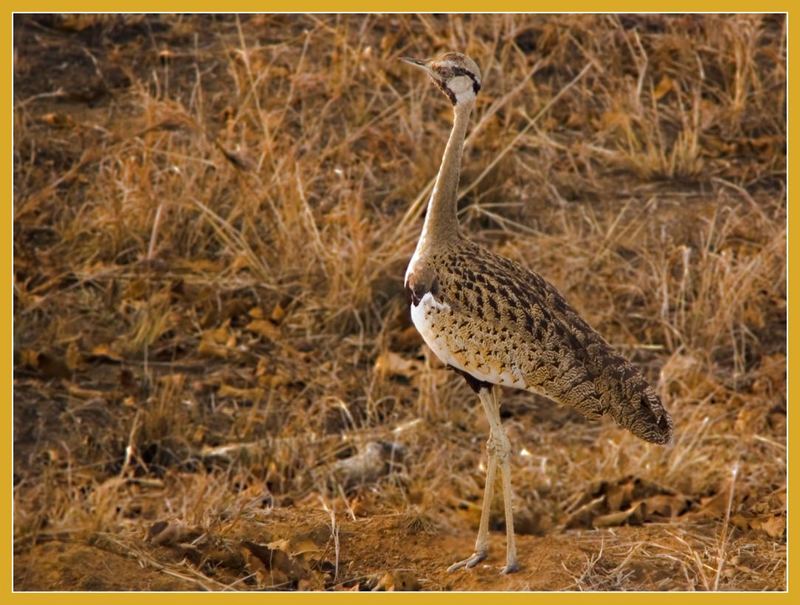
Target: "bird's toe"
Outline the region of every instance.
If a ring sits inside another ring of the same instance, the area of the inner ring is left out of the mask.
[[[474,567],[486,558],[487,554],[488,553],[479,551],[474,553],[466,559],[457,562],[448,567],[447,571],[452,572],[461,569],[469,569]]]

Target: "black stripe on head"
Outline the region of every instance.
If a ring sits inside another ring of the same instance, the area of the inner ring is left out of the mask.
[[[481,87],[480,83],[479,83],[474,74],[470,71],[460,67],[453,67],[452,70],[454,76],[468,76],[472,81],[474,94],[475,92],[476,96]]]
[[[457,102],[456,96],[451,89],[442,81],[438,79],[433,80],[436,85],[449,99],[454,106]]]

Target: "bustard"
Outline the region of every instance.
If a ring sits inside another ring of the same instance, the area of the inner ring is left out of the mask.
[[[488,464],[481,516],[474,554],[449,566],[450,571],[474,566],[487,557],[489,512],[498,465],[501,473],[507,536],[507,562],[501,573],[509,573],[518,569],[513,523],[509,441],[500,420],[497,385],[525,389],[576,409],[588,417],[597,418],[605,414],[642,439],[661,445],[671,440],[672,420],[639,370],[617,352],[567,303],[557,289],[536,273],[479,246],[460,234],[457,216],[457,194],[462,150],[469,120],[482,80],[477,64],[464,54],[448,52],[432,60],[402,59],[427,73],[454,106],[454,123],[428,205],[421,235],[405,276],[405,287],[410,296],[412,321],[428,346],[443,362],[462,374],[479,398],[489,419],[490,433],[487,443]]]

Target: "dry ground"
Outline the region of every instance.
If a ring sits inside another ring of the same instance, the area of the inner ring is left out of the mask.
[[[777,16],[128,16],[17,16],[15,22],[15,215],[14,579],[17,590],[306,589],[780,590],[785,586],[786,439],[785,344],[785,21]],[[505,543],[499,501],[492,519],[494,549],[485,567],[448,575],[443,568],[470,552],[479,514],[486,421],[467,385],[432,358],[411,326],[401,283],[451,120],[448,103],[430,84],[396,60],[400,55],[427,56],[446,49],[464,50],[482,65],[484,80],[462,173],[461,217],[465,229],[480,242],[541,272],[612,342],[644,368],[675,418],[675,443],[664,448],[643,443],[607,422],[593,423],[524,392],[504,392],[504,419],[515,449],[512,467],[522,572],[500,578]]]

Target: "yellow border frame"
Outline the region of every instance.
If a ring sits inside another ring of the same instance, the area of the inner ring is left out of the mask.
[[[13,117],[12,80],[13,68],[12,29],[14,12],[216,12],[222,7],[227,12],[611,12],[780,12],[788,14],[788,146],[787,167],[791,166],[791,149],[798,144],[800,92],[797,75],[800,40],[796,35],[800,10],[791,11],[789,1],[765,0],[758,2],[708,0],[704,2],[681,0],[650,2],[619,0],[597,4],[587,0],[562,0],[557,3],[538,3],[515,0],[496,0],[490,4],[477,0],[424,2],[419,0],[390,1],[364,0],[325,1],[317,0],[276,0],[260,3],[250,1],[230,0],[224,4],[206,1],[126,1],[114,3],[80,0],[72,2],[11,0],[0,16],[0,34],[6,54],[0,63],[8,116],[0,126],[6,145],[2,147],[2,185],[8,195],[2,197],[3,218],[0,222],[4,244],[0,249],[0,263],[9,269],[9,289],[0,295],[0,305],[7,320],[0,323],[0,339],[6,344],[0,348],[5,372],[0,373],[0,391],[7,394],[0,422],[3,434],[7,435],[6,455],[0,455],[3,481],[0,502],[0,575],[0,598],[3,602],[34,603],[47,599],[76,603],[96,602],[135,603],[165,599],[172,603],[188,603],[200,599],[234,599],[238,602],[261,603],[278,598],[301,603],[329,601],[343,602],[367,598],[366,593],[215,593],[207,595],[189,593],[13,593],[12,559],[13,555],[12,472],[13,425],[12,420],[13,332],[13,148],[12,131]],[[588,593],[584,596],[568,593],[505,593],[488,595],[484,593],[374,593],[373,597],[387,600],[407,599],[422,603],[449,600],[469,605],[483,603],[488,598],[509,602],[563,603],[585,598],[597,603],[615,604],[645,599],[654,604],[679,599],[683,602],[751,603],[755,602],[788,603],[800,584],[800,571],[794,551],[800,538],[794,516],[789,514],[787,529],[788,549],[788,591],[779,593],[682,593],[674,595],[661,593]],[[800,170],[788,171],[787,295],[788,331],[789,486],[798,485],[800,467],[792,462],[797,452],[800,428],[798,414],[793,408],[800,386],[797,362],[800,355],[800,329],[790,318],[795,296],[800,290],[798,233],[800,215],[797,208]],[[800,492],[789,488],[788,511],[797,510],[800,505]]]

